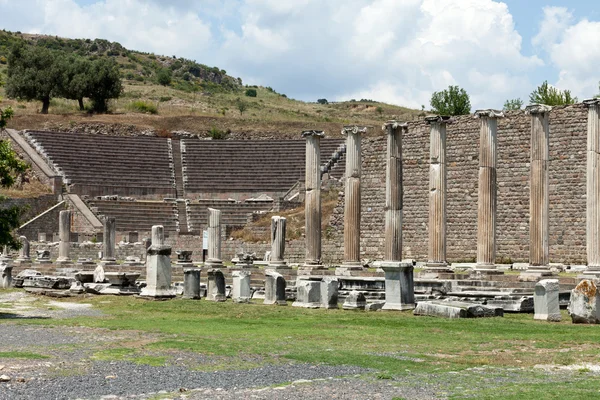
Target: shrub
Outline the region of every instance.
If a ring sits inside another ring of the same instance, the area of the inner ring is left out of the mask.
[[[245,91],[245,95],[249,97],[257,97],[257,93],[256,89],[248,89]]]
[[[4,56],[0,56],[0,64],[7,64],[7,58]]]
[[[323,99],[318,99],[317,102],[319,104],[324,104],[322,105],[328,104],[328,103],[327,99],[321,98]]]
[[[128,109],[135,112],[147,113],[151,114],[155,114],[159,113],[157,108],[153,103],[141,100],[131,102],[128,106]]]
[[[171,100],[173,98],[170,96],[161,96],[159,99],[160,102],[167,102]]]
[[[225,139],[230,132],[229,130],[225,131],[219,129],[214,126],[213,126],[207,131],[209,136],[210,137],[214,140],[220,140]]]

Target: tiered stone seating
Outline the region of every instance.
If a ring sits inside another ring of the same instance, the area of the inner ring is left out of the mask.
[[[304,140],[242,141],[220,141],[184,140],[185,150],[183,154],[184,168],[185,188],[188,193],[227,192],[241,191],[266,192],[273,192],[286,191],[298,181],[304,181],[305,171],[305,148],[306,144]],[[321,165],[325,164],[343,141],[343,139],[321,139]]]
[[[188,224],[191,228],[193,232],[199,232],[207,228],[207,208],[214,208],[222,211],[222,224],[228,226],[242,226],[246,224],[250,215],[256,211],[270,211],[273,206],[273,201],[259,201],[237,202],[230,200],[204,199],[188,203]]]
[[[26,135],[30,141],[64,175],[72,193],[83,194],[93,196],[109,194],[115,194],[127,196],[147,196],[160,193],[162,197],[175,196],[175,185],[173,169],[169,155],[169,147],[167,139],[152,137],[122,137],[88,134],[29,131]]]
[[[177,227],[178,215],[177,206],[175,201],[133,201],[111,200],[88,200],[88,204],[95,213],[101,215],[115,217],[116,221],[116,230],[119,232],[129,232],[133,231],[144,232],[150,232],[153,225],[163,225],[166,232],[177,232]]]

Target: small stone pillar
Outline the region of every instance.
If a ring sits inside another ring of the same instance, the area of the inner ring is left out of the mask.
[[[201,272],[201,268],[183,268],[184,278],[184,284],[183,299],[192,299],[194,300],[201,299],[200,288]]]
[[[287,265],[284,259],[286,236],[286,217],[273,216],[271,220],[271,252],[270,259],[268,264],[269,268],[280,269],[287,269],[292,268]]]
[[[117,265],[116,260],[115,252],[116,232],[116,219],[113,217],[107,217],[104,219],[103,242],[103,256],[100,262],[104,265]]]
[[[30,252],[30,244],[26,236],[21,236],[20,235],[19,240],[21,244],[21,248],[19,250],[19,255],[17,259],[15,261],[16,264],[20,265],[25,264],[29,264],[31,263]]]
[[[361,209],[361,172],[362,168],[361,149],[361,134],[367,133],[367,128],[363,126],[345,126],[342,130],[342,135],[346,136],[346,156],[344,222],[344,260],[342,264],[342,270],[361,270],[363,269],[360,257],[360,231]]]
[[[286,287],[286,282],[282,275],[272,270],[267,270],[265,273],[265,293],[264,304],[270,305],[273,304],[277,305],[286,306],[287,304],[285,291]]]
[[[292,305],[293,307],[314,308],[321,308],[321,282],[317,281],[305,280],[297,280],[296,286],[297,290],[296,301]]]
[[[223,263],[221,257],[221,210],[210,208],[208,208],[208,258],[205,263],[206,266],[210,268],[223,268]]]
[[[219,269],[209,269],[207,272],[207,300],[211,301],[220,302],[225,302],[226,300],[225,281],[223,272]]]
[[[429,221],[428,234],[429,238],[428,255],[428,261],[424,269],[427,274],[433,277],[440,273],[449,272],[446,256],[446,205],[447,183],[446,152],[446,125],[452,121],[449,116],[430,116],[425,118],[426,122],[430,124],[430,169],[429,212]]]
[[[339,286],[339,282],[337,278],[329,277],[324,277],[321,283],[321,308],[330,309],[338,309]]]
[[[234,303],[249,303],[252,296],[252,293],[250,285],[251,277],[251,273],[248,271],[233,271],[232,274],[233,283],[232,288],[232,292],[231,296]]]
[[[302,132],[302,137],[306,139],[305,198],[305,229],[306,257],[304,267],[312,269],[320,269],[324,268],[321,262],[321,178],[320,155],[320,139],[325,136],[323,131],[310,130]]]
[[[503,112],[489,109],[476,111],[475,116],[481,120],[480,133],[479,165],[478,202],[477,252],[477,264],[475,269],[476,273],[482,273],[503,274],[495,267],[496,249],[496,224],[497,202],[497,119],[504,116]]]
[[[0,272],[1,276],[0,287],[6,289],[10,287],[12,283],[12,270],[13,266],[5,262],[0,262]]]
[[[546,279],[536,282],[534,296],[534,320],[543,320],[557,322],[561,322],[561,315],[559,305],[559,279]]]
[[[355,290],[354,290],[349,293],[344,302],[342,306],[343,310],[364,310],[366,306],[366,299],[363,293]]]
[[[69,264],[72,262],[69,258],[70,245],[71,223],[71,210],[64,210],[59,212],[59,254],[55,264]]]
[[[528,270],[520,274],[524,279],[531,278],[536,279],[541,276],[547,276],[552,275],[549,266],[549,203],[548,180],[549,144],[549,112],[552,108],[545,105],[535,104],[526,107],[526,112],[531,115],[530,192],[530,253]]]
[[[162,298],[170,298],[175,297],[175,293],[171,286],[171,247],[164,244],[164,229],[162,225],[152,226],[152,245],[147,249],[146,268],[146,280],[147,286],[143,288],[140,295],[143,297]]]
[[[588,267],[584,274],[594,276],[600,275],[600,98],[585,100],[584,103],[588,108],[587,131],[587,213],[586,217],[587,243],[587,261]]]
[[[573,323],[596,324],[600,324],[600,293],[598,293],[598,288],[594,280],[583,279],[579,283],[571,292],[570,301],[568,307],[568,311],[571,317]]]

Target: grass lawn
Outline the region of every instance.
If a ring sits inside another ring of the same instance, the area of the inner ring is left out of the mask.
[[[156,339],[135,347],[136,356],[126,343],[122,348],[108,349],[96,355],[96,359],[129,359],[154,365],[164,364],[167,360],[156,353],[178,350],[221,356],[226,360],[241,356],[259,356],[267,362],[294,360],[303,362],[354,365],[373,369],[372,379],[402,380],[407,377],[416,384],[429,382],[443,384],[451,397],[472,396],[476,398],[526,398],[541,394],[548,398],[588,398],[600,395],[600,377],[583,366],[567,373],[546,372],[533,366],[540,364],[562,366],[586,363],[600,364],[600,327],[591,325],[573,325],[565,312],[562,323],[547,323],[533,320],[531,314],[507,314],[504,318],[451,320],[414,316],[409,312],[351,312],[339,310],[310,310],[288,307],[177,300],[161,302],[146,301],[130,297],[96,297],[77,301],[91,303],[107,315],[101,318],[82,317],[75,319],[48,319],[20,321],[24,324],[77,325],[122,330],[150,331]],[[238,362],[231,368],[244,368]]]

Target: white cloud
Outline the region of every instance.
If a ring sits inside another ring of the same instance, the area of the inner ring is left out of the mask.
[[[598,83],[600,79],[600,21],[591,21],[584,19],[575,23],[571,13],[564,9],[558,9],[554,7],[544,8],[544,19],[540,27],[540,33],[533,39],[533,43],[543,47],[547,52],[553,65],[558,69],[558,78],[555,84],[560,89],[568,89],[581,99],[591,97],[598,93]]]

